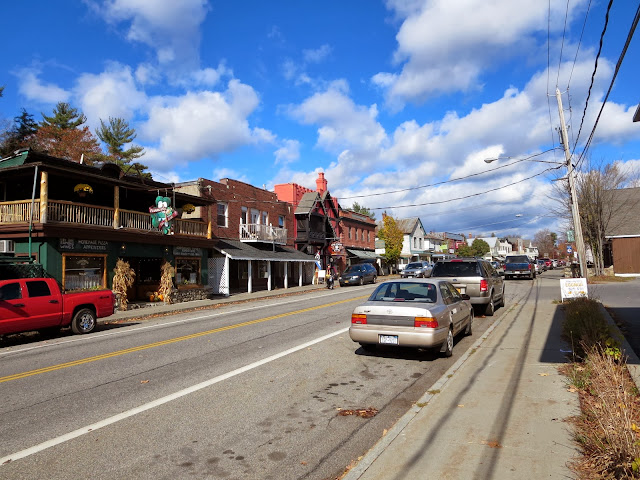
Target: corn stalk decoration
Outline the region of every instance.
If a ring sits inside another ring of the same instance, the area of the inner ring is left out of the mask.
[[[171,295],[174,289],[173,282],[173,278],[175,274],[175,269],[168,261],[164,260],[161,267],[161,274],[160,285],[158,289],[158,292],[165,303],[168,304],[172,303]]]
[[[133,285],[135,278],[135,271],[130,266],[129,262],[123,261],[122,259],[118,259],[114,271],[115,274],[113,279],[112,290],[120,299],[120,310],[127,310],[128,299],[127,296],[127,289]]]

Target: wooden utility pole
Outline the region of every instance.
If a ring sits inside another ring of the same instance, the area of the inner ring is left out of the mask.
[[[556,95],[561,126],[561,134],[562,142],[565,154],[567,168],[571,208],[577,249],[579,260],[581,277],[587,278],[586,252],[585,248],[577,198],[575,187],[575,182],[573,166],[571,160],[571,154],[569,150],[568,139],[560,91],[556,87]]]

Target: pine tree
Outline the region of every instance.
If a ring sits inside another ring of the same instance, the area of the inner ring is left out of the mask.
[[[8,155],[19,149],[32,146],[31,144],[34,134],[38,131],[38,126],[31,115],[23,108],[20,116],[14,117],[13,126],[7,127],[5,131],[0,134],[0,156]]]
[[[42,114],[43,117],[42,126],[52,126],[63,130],[70,129],[75,129],[86,122],[87,119],[85,115],[77,109],[72,107],[67,102],[59,102],[53,111],[53,116],[47,116]]]
[[[125,150],[125,145],[130,144],[136,137],[135,129],[129,127],[128,122],[121,118],[115,118],[109,117],[108,125],[100,118],[100,127],[96,130],[96,134],[100,140],[106,144],[108,152],[108,156],[117,164],[124,168],[125,173],[133,170],[146,177],[150,177],[150,173],[143,173],[148,167],[138,162],[132,161],[141,157],[145,154],[143,147],[132,145]]]
[[[22,114],[14,118],[15,125],[14,130],[15,135],[19,142],[23,143],[27,138],[36,133],[38,129],[38,125],[35,121],[33,115],[28,113],[23,107],[22,110]]]

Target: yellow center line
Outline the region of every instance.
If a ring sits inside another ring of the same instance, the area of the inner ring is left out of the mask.
[[[363,296],[334,302],[322,305],[271,316],[205,331],[139,346],[85,358],[60,364],[6,376],[0,378],[1,383],[72,367],[140,351],[196,338],[233,329],[256,324],[276,319],[308,312],[322,308],[329,307],[369,297],[367,296]]]

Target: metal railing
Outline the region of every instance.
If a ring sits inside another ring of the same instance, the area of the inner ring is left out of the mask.
[[[270,225],[256,224],[241,224],[239,227],[240,240],[247,242],[271,242],[283,245],[287,243],[287,229],[279,227],[274,227]]]

